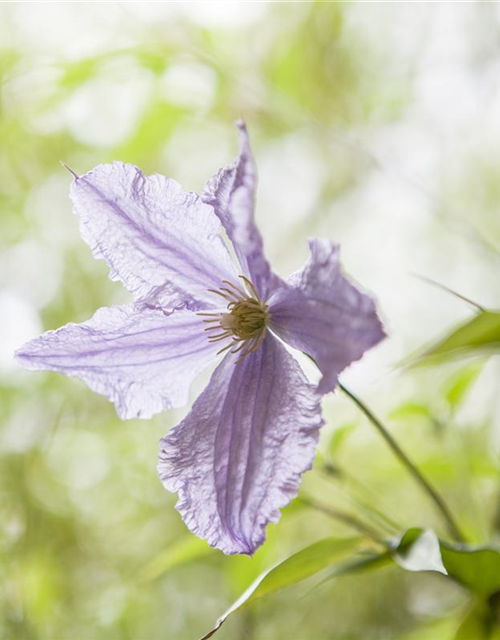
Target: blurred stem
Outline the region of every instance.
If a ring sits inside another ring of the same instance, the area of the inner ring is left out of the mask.
[[[408,457],[400,447],[394,438],[383,424],[365,404],[353,393],[342,384],[338,383],[340,388],[358,407],[365,415],[377,430],[398,458],[433,501],[445,519],[449,532],[454,539],[460,542],[466,541],[444,500],[437,491]]]
[[[411,275],[413,275],[424,282],[428,283],[442,290],[447,292],[456,297],[467,303],[475,308],[479,311],[483,312],[487,310],[482,306],[476,302],[455,291],[447,286],[440,283],[430,278],[415,273]]]
[[[352,494],[352,492],[346,491],[348,497],[366,512],[372,520],[376,521],[378,525],[383,527],[387,530],[389,534],[394,535],[402,531],[404,527],[398,523],[391,517],[372,504],[367,503],[360,497]],[[351,484],[361,493],[376,500],[380,496],[374,495],[376,493],[343,468],[327,463],[320,467],[320,471],[331,480],[338,481],[346,480]]]
[[[301,502],[306,505],[319,511],[332,518],[342,522],[360,533],[375,542],[386,547],[387,543],[381,538],[378,532],[369,525],[360,520],[354,516],[348,513],[331,508],[330,506],[308,497],[300,496]]]

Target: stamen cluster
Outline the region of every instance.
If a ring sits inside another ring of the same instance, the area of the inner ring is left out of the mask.
[[[201,313],[197,315],[210,316],[204,322],[210,325],[205,329],[209,334],[209,341],[214,342],[230,340],[218,353],[231,349],[231,353],[241,352],[237,362],[241,361],[246,355],[258,349],[265,336],[269,316],[267,305],[261,300],[253,283],[244,276],[240,275],[245,288],[239,287],[227,280],[222,281],[225,286],[218,290],[212,289],[208,291],[223,297],[227,302],[227,313]]]

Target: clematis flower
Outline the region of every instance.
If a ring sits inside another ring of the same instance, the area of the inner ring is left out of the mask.
[[[146,176],[134,165],[119,163],[101,165],[71,183],[71,196],[83,237],[95,256],[109,263],[111,280],[120,280],[134,296],[134,303],[99,309],[88,322],[67,325],[26,343],[15,355],[27,369],[55,371],[82,379],[89,387],[115,403],[120,418],[149,417],[158,412],[187,404],[190,383],[213,360],[220,359],[208,384],[185,419],[160,440],[159,476],[167,490],[178,493],[177,509],[190,530],[227,554],[252,554],[264,540],[267,523],[278,521],[280,511],[297,493],[302,473],[311,468],[322,422],[321,395],[334,390],[340,372],[385,336],[372,298],[361,291],[341,273],[338,246],[329,240],[310,239],[310,257],[303,268],[284,281],[272,271],[263,251],[263,242],[254,221],[256,172],[245,127],[240,122],[241,152],[236,161],[213,177],[200,195],[183,191],[178,183],[161,175]],[[319,385],[311,385],[285,343],[313,357],[323,375]]]

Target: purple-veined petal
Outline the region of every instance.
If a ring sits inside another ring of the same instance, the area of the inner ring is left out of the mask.
[[[361,291],[343,275],[339,259],[339,246],[329,240],[313,239],[309,241],[311,254],[304,267],[289,278],[288,285],[276,290],[269,301],[272,329],[286,342],[314,358],[323,375],[318,388],[319,393],[328,393],[335,388],[340,372],[351,363],[361,358],[365,351],[374,346],[386,336],[372,298]]]
[[[167,314],[158,309],[139,304],[117,306],[99,309],[90,320],[81,324],[70,323],[56,331],[49,331],[24,345],[16,353],[16,358],[25,368],[33,370],[49,370],[80,378],[94,391],[100,393],[115,403],[119,415],[122,419],[137,417],[148,418],[160,411],[187,404],[190,383],[201,370],[213,361],[220,344],[209,344],[202,319],[192,311],[183,309]]]
[[[176,507],[190,530],[227,554],[252,554],[265,539],[265,527],[270,522],[276,522],[280,516],[279,509],[287,504],[297,493],[302,473],[310,468],[314,459],[319,429],[323,425],[319,394],[307,381],[297,362],[276,338],[269,333],[261,347],[235,365],[232,353],[226,356],[216,369],[207,387],[197,400],[188,416],[160,442],[159,474],[165,488],[180,495]]]
[[[238,121],[237,125],[240,131],[241,147],[240,155],[232,164],[225,168],[220,169],[218,173],[208,181],[201,195],[203,201],[213,206],[215,212],[221,221],[234,247],[235,253],[243,270],[243,274],[253,282],[262,299],[266,298],[269,290],[278,285],[279,279],[272,271],[264,255],[262,238],[254,220],[255,194],[257,183],[257,172],[250,146],[247,131],[244,123]]]
[[[82,236],[92,249],[95,258],[104,258],[111,268],[110,277],[114,280],[120,279],[138,300],[153,301],[165,307],[185,306],[196,309],[213,306],[213,295],[206,290],[220,287],[223,279],[235,280],[237,274],[228,250],[221,236],[222,227],[211,206],[203,203],[198,195],[184,191],[177,182],[158,174],[146,176],[135,166],[118,162],[100,165],[85,175],[74,180],[71,187],[71,195],[75,212],[79,216]]]

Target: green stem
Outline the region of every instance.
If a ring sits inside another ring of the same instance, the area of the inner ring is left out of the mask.
[[[373,504],[367,503],[362,497],[354,495],[348,491],[349,498],[368,513],[371,518],[386,529],[389,533],[394,534],[401,531],[403,527]],[[361,494],[363,493],[369,497],[376,500],[379,496],[375,495],[375,492],[361,482],[352,474],[347,472],[344,468],[334,467],[327,462],[318,469],[328,478],[335,481],[342,480],[346,480],[356,488]]]
[[[300,501],[304,504],[321,512],[328,516],[341,522],[352,528],[373,541],[386,547],[386,544],[375,529],[348,513],[334,509],[329,506],[308,497],[300,496]]]
[[[437,491],[408,457],[400,447],[394,438],[383,424],[359,398],[342,384],[338,383],[340,388],[358,407],[370,421],[387,443],[394,453],[407,468],[411,474],[433,501],[443,516],[447,524],[450,533],[454,539],[460,542],[464,542],[465,540],[448,507],[443,499]]]

